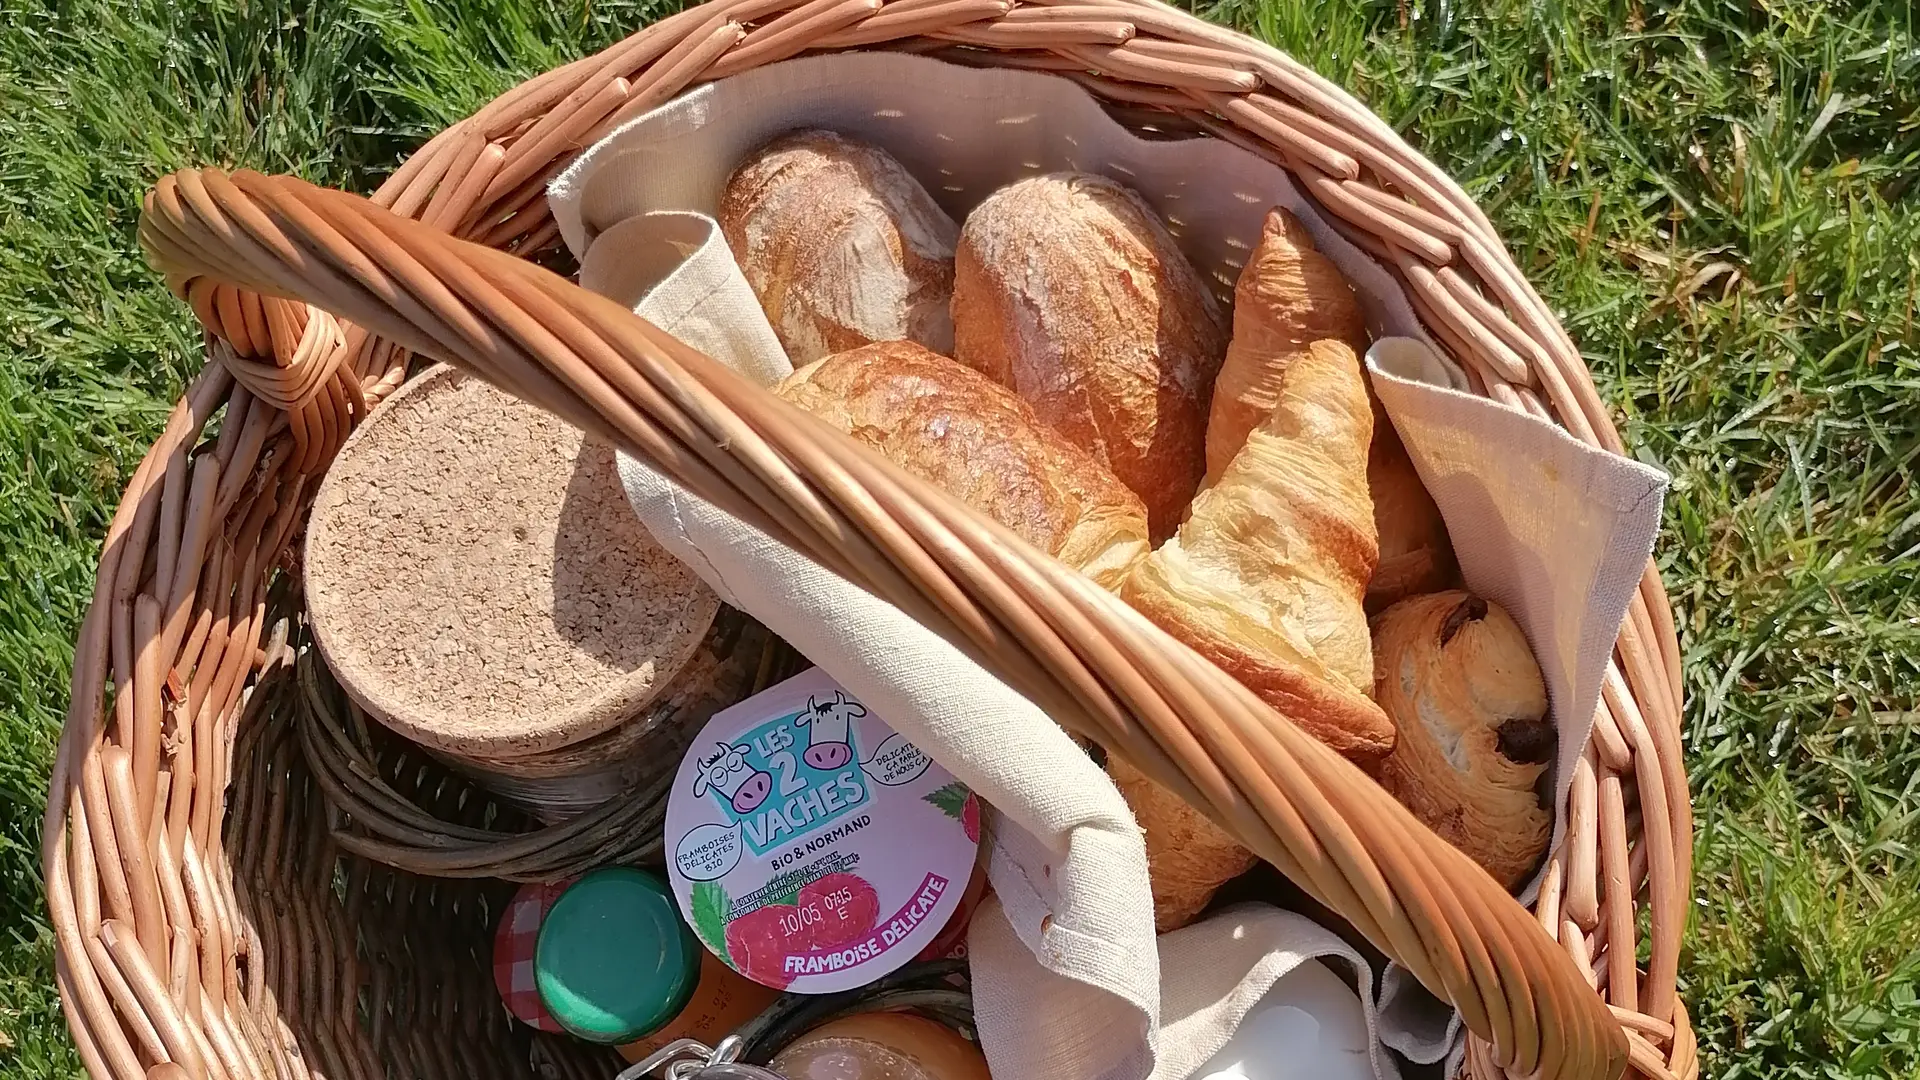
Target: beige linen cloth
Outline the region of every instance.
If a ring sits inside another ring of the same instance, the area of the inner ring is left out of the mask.
[[[788,61],[697,88],[610,134],[554,181],[548,196],[563,236],[581,262],[581,284],[627,304],[672,334],[767,384],[791,370],[710,217],[730,171],[754,148],[788,129],[823,126],[875,143],[900,159],[956,219],[997,187],[1027,175],[1064,168],[1104,173],[1142,192],[1225,302],[1269,206],[1289,207],[1357,287],[1377,341],[1368,358],[1374,386],[1447,520],[1468,585],[1509,609],[1527,634],[1546,676],[1562,746],[1555,780],[1562,817],[1572,761],[1587,738],[1611,646],[1651,547],[1666,481],[1655,469],[1587,447],[1546,423],[1461,391],[1465,378],[1429,344],[1398,290],[1376,265],[1329,229],[1278,168],[1219,140],[1142,139],[1122,128],[1071,81],[1024,71],[967,68],[898,53],[851,53]],[[1368,1030],[1416,1063],[1456,1062],[1460,1027],[1452,1012],[1391,965],[1377,986],[1364,960],[1332,934],[1275,908],[1239,908],[1155,941],[1143,843],[1125,804],[1103,772],[1040,710],[910,618],[629,458],[620,471],[635,510],[663,545],[691,564],[717,592],[795,645],[995,806],[988,870],[997,896],[976,915],[970,940],[978,1029],[996,1080],[1182,1080],[1216,1052],[1273,983],[1312,957],[1327,957],[1359,990]],[[1398,1080],[1392,1056],[1375,1051],[1369,1061],[1376,1080]]]

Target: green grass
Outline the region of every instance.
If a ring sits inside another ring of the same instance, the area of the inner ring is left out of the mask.
[[[1675,475],[1660,558],[1678,608],[1689,682],[1687,741],[1698,809],[1697,909],[1681,973],[1711,1077],[1920,1077],[1920,865],[1911,846],[1920,809],[1920,598],[1916,296],[1920,280],[1920,47],[1909,0],[1675,0],[1671,3],[1225,0],[1209,13],[1278,43],[1355,91],[1480,198],[1586,353],[1635,453]],[[247,164],[367,191],[407,148],[524,76],[607,41],[665,10],[665,4],[448,0],[213,1],[0,0],[0,447],[0,758],[0,1071],[27,1078],[77,1071],[58,1014],[37,864],[38,826],[77,624],[101,533],[122,484],[198,359],[194,327],[140,259],[132,237],[140,192],[166,170],[194,163]]]

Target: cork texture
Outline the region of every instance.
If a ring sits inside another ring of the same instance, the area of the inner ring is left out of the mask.
[[[578,430],[473,378],[443,367],[418,378],[370,417],[346,444],[315,497],[304,560],[308,605],[317,643],[342,685],[367,711],[408,737],[449,754],[499,759],[539,753],[601,735],[644,708],[691,658],[715,617],[719,598],[649,536],[626,502],[610,447],[585,441]]]

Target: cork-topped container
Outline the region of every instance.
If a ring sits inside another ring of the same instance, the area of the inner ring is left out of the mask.
[[[722,605],[713,592],[645,532],[626,502],[610,447],[584,439],[579,430],[476,379],[443,366],[412,381],[378,410],[349,438],[316,495],[305,551],[306,591],[315,639],[335,676],[355,701],[391,728],[433,751],[509,773],[520,760],[537,776],[592,766],[563,749],[598,741],[608,755],[630,750],[640,732],[610,734],[664,695],[685,695],[673,686],[682,671],[711,682],[726,665],[701,654]]]

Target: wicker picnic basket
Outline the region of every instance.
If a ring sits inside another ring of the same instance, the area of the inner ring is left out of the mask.
[[[815,50],[890,48],[1065,74],[1132,125],[1211,133],[1284,166],[1332,225],[1388,270],[1428,329],[1488,396],[1617,453],[1622,445],[1574,346],[1467,195],[1358,102],[1275,49],[1148,0],[712,0],[517,88],[426,144],[370,200],[257,173],[191,169],[163,179],[147,199],[140,239],[206,327],[207,364],[136,471],[106,536],[93,601],[82,627],[46,824],[45,870],[64,1006],[82,1061],[102,1080],[526,1076],[529,1048],[492,999],[484,941],[507,878],[540,878],[575,860],[618,856],[623,808],[521,834],[445,771],[378,740],[360,719],[315,726],[331,691],[301,676],[299,598],[291,551],[319,476],[355,422],[405,378],[413,355],[456,363],[610,441],[932,627],[1074,730],[1116,749],[1202,808],[1463,1014],[1473,1077],[1695,1077],[1695,1044],[1674,984],[1690,889],[1691,818],[1680,747],[1681,673],[1674,625],[1659,577],[1649,565],[1620,636],[1591,742],[1572,781],[1569,829],[1530,913],[1347,764],[1185,648],[1116,615],[1109,599],[1071,571],[638,319],[536,264],[557,246],[544,185],[584,145],[691,86]],[[530,1050],[545,1076],[611,1076],[611,1063],[557,1046]]]

